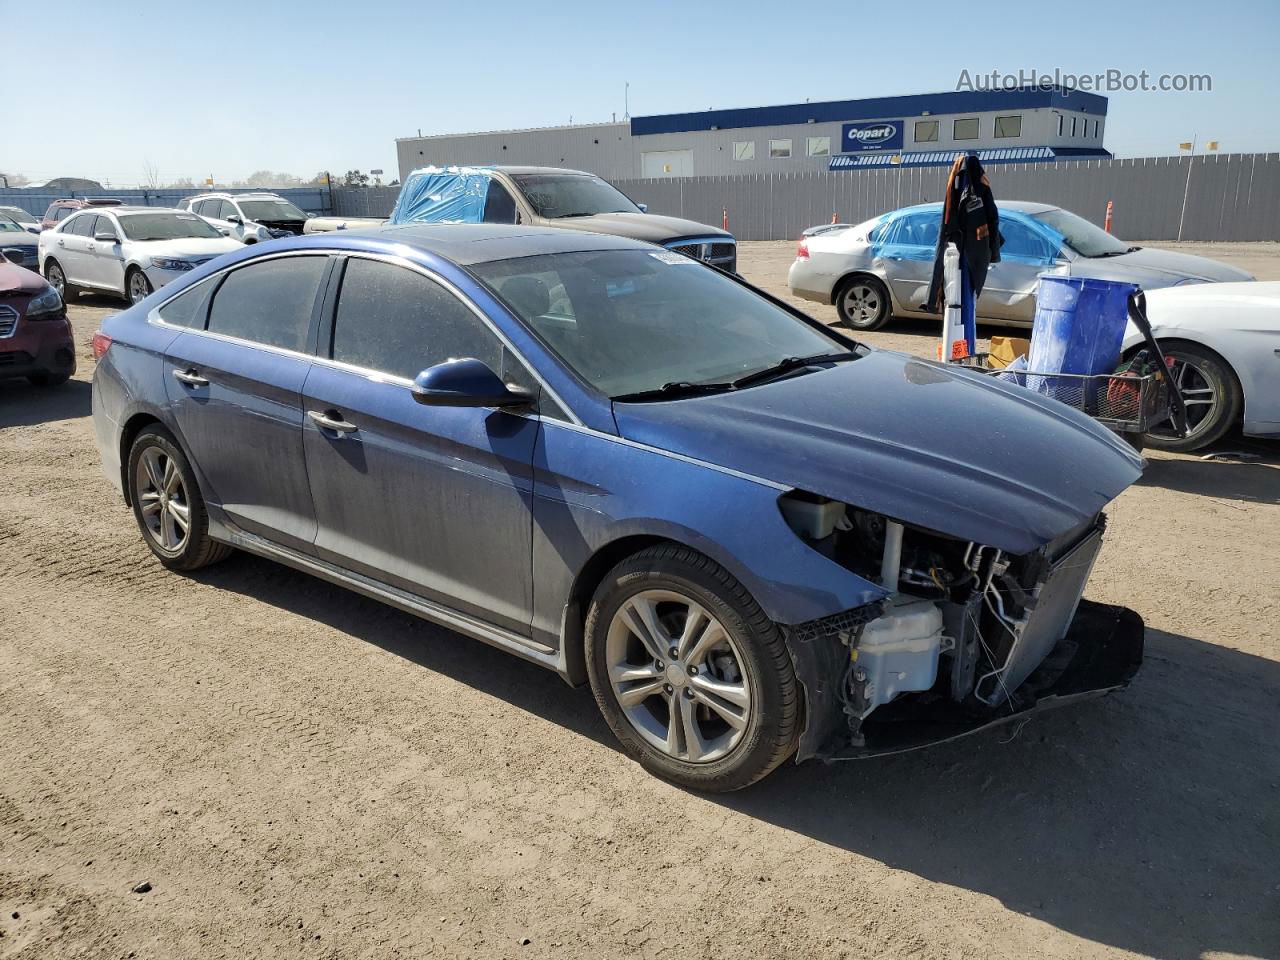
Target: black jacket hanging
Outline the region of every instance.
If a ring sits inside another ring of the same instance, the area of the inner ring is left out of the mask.
[[[927,308],[933,312],[942,313],[945,287],[943,275],[944,254],[948,243],[955,243],[967,266],[975,300],[983,289],[989,264],[1000,262],[1000,247],[1003,241],[999,231],[999,215],[991,188],[982,166],[975,155],[957,156],[949,174],[935,255],[934,269],[926,303]],[[959,175],[962,171],[965,175],[965,184],[962,190]]]

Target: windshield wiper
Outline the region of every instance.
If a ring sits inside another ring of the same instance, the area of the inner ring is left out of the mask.
[[[558,215],[553,219],[559,219],[581,217],[595,216],[596,212],[574,212],[565,214]]]
[[[808,357],[788,357],[771,366],[744,376],[734,381],[732,385],[735,389],[747,387],[771,381],[794,371],[820,363],[834,363],[859,359],[861,355],[855,352],[841,352],[815,355]]]
[[[684,381],[666,383],[658,388],[611,396],[612,400],[620,402],[642,402],[652,400],[665,400],[678,399],[683,397],[725,392],[735,389],[734,382],[715,382],[695,383]]]

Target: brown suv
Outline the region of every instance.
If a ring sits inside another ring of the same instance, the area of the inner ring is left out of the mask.
[[[89,206],[115,206],[122,205],[123,201],[119,199],[109,198],[67,198],[54,201],[45,212],[41,225],[43,231],[54,227],[72,213]]]

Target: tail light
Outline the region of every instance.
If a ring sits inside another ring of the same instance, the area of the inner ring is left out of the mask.
[[[809,251],[806,239],[801,238],[798,244],[796,255],[796,259],[809,259]]]
[[[92,339],[92,352],[95,360],[101,360],[105,355],[112,344],[112,338],[99,330],[94,333]]]

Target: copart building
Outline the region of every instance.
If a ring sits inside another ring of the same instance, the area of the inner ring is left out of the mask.
[[[397,139],[400,178],[426,164],[499,164],[555,166],[586,170],[611,180],[789,173],[896,166],[947,165],[958,151],[976,151],[984,163],[1035,162],[1110,156],[1104,145],[1108,98],[1058,87],[990,91],[969,91],[717,110],[638,117],[618,122]]]

